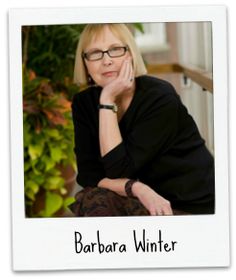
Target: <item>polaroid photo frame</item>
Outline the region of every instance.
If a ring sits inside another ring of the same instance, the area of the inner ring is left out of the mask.
[[[151,268],[204,267],[226,267],[230,264],[229,223],[228,177],[228,155],[227,78],[227,44],[226,21],[226,8],[222,6],[149,6],[144,7],[69,8],[31,9],[13,9],[9,11],[10,84],[11,134],[11,194],[12,216],[12,248],[13,270],[18,271],[42,270],[89,269]],[[137,23],[178,22],[211,22],[212,28],[213,62],[214,116],[215,194],[215,215],[165,216],[125,217],[85,218],[26,218],[25,211],[24,188],[23,116],[22,105],[22,59],[21,30],[22,26],[35,25],[79,24],[94,23]],[[151,242],[156,244],[156,250],[152,251],[149,246]],[[94,247],[91,243],[97,243]]]

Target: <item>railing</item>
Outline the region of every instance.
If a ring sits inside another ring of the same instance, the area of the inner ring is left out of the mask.
[[[195,82],[200,86],[201,86],[203,90],[206,90],[212,93],[213,93],[213,82],[212,73],[201,69],[196,67],[191,67],[175,63],[171,63],[173,64],[163,64],[147,65],[147,67],[148,73],[152,74],[161,73],[181,73],[183,74],[185,79],[188,78]]]

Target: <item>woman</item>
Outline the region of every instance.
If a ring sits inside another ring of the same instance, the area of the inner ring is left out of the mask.
[[[192,118],[184,107],[174,89],[168,82],[146,75],[146,69],[133,37],[127,27],[123,24],[92,24],[86,26],[80,38],[77,50],[75,66],[75,82],[89,87],[74,96],[72,107],[75,135],[75,150],[78,168],[77,182],[85,189],[76,195],[76,202],[70,207],[77,216],[151,215],[170,215],[182,213],[195,214],[207,214],[214,213],[214,161],[206,147]]]

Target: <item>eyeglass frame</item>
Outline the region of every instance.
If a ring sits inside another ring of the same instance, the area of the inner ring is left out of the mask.
[[[83,59],[85,59],[89,61],[98,61],[103,59],[105,53],[107,53],[110,58],[115,58],[124,56],[127,51],[129,51],[129,47],[127,46],[116,46],[114,47],[113,47],[104,51],[100,50],[98,51],[100,51],[102,55],[101,58],[93,60],[89,60],[87,57],[88,51],[87,53],[83,52],[81,55]],[[109,53],[110,50],[112,50],[112,48],[116,48],[117,47],[124,49],[124,53],[122,55],[116,56],[111,56]]]

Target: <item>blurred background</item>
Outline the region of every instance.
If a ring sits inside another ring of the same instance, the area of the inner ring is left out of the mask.
[[[136,30],[135,34],[137,41],[139,47],[147,64],[149,74],[154,75],[167,80],[173,84],[188,110],[195,120],[209,150],[214,154],[213,123],[213,88],[212,73],[213,69],[212,52],[212,30],[210,22],[191,22],[177,23],[174,22],[170,23],[147,23],[143,24],[144,34]]]
[[[23,85],[24,169],[25,193],[25,209],[26,217],[70,217],[71,213],[66,207],[74,201],[73,195],[80,189],[75,180],[77,171],[75,164],[73,126],[71,114],[71,102],[73,95],[81,89],[73,83],[73,72],[76,46],[84,25],[74,25],[22,26],[22,63]],[[172,83],[181,99],[196,122],[209,150],[214,154],[213,84],[212,75],[212,31],[210,22],[170,22],[166,23],[134,23],[129,26],[134,35],[147,67],[149,75],[156,76]]]

